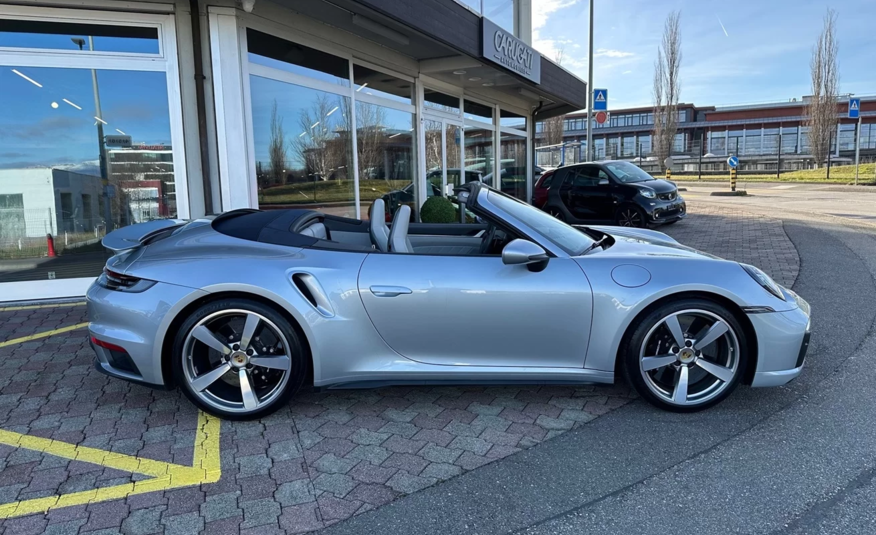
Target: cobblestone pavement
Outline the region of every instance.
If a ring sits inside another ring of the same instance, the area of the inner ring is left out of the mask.
[[[9,518],[0,524],[4,534],[35,533],[251,533],[298,532],[318,529],[507,456],[583,424],[622,405],[634,397],[625,386],[514,386],[498,387],[404,387],[302,394],[278,413],[256,422],[223,422],[219,441],[222,475],[217,483],[135,495],[122,499],[54,509],[47,513]],[[197,410],[178,392],[155,391],[102,376],[94,368],[83,328],[0,348],[0,429],[147,459],[192,465]],[[694,207],[688,220],[663,230],[699,249],[762,266],[784,284],[792,283],[797,271],[797,255],[777,221],[732,209]],[[89,490],[133,482],[145,477],[24,448],[0,446],[0,504]],[[86,322],[84,306],[54,307],[0,309],[0,342]]]

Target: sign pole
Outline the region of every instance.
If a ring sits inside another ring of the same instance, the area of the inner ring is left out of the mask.
[[[586,138],[587,142],[586,151],[586,161],[593,161],[593,153],[592,122],[593,100],[593,55],[594,41],[593,37],[594,19],[594,0],[590,0],[589,5],[589,46],[588,51],[589,55],[588,64],[588,78],[587,87],[589,99],[587,110],[587,119]]]
[[[859,114],[858,119],[856,135],[855,163],[855,181],[854,183],[857,187],[859,176],[860,147],[860,141],[862,125],[862,119]]]

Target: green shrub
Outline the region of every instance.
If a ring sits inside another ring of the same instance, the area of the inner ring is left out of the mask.
[[[444,197],[435,196],[427,199],[423,205],[420,212],[422,222],[427,223],[453,223],[457,221],[458,215],[455,207],[449,200]]]

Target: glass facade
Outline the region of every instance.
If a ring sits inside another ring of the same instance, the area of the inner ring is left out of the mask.
[[[415,218],[419,209],[415,196],[415,168],[416,136],[414,132],[414,117],[412,113],[363,102],[356,102],[356,122],[360,204],[369,205],[378,197],[384,198],[386,209],[390,215],[402,204],[410,205]],[[363,210],[360,217],[368,219],[368,210]]]
[[[182,209],[177,198],[179,169],[175,166],[168,78],[166,71],[121,70],[102,67],[104,60],[94,55],[112,52],[119,62],[128,57],[152,57],[161,51],[158,28],[36,21],[0,20],[0,47],[19,48],[16,65],[4,65],[0,57],[0,138],[4,147],[0,154],[0,283],[97,277],[109,256],[99,243],[104,234],[127,225],[187,214],[188,206]],[[21,66],[31,58],[36,66]]]

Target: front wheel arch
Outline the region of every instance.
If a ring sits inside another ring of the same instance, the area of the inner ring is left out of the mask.
[[[748,385],[752,383],[758,362],[758,349],[756,332],[751,322],[740,306],[728,298],[714,293],[693,291],[689,291],[666,295],[645,306],[626,327],[624,334],[617,348],[615,358],[614,374],[616,384],[623,375],[621,368],[622,353],[640,320],[649,314],[655,309],[665,304],[676,300],[696,298],[708,300],[725,308],[730,312],[743,328],[747,344],[746,348],[748,356],[747,368],[742,378],[742,383]]]
[[[227,291],[223,292],[212,293],[195,300],[190,303],[177,313],[164,335],[162,342],[161,361],[162,376],[165,386],[169,389],[177,387],[173,378],[172,359],[174,341],[181,326],[192,313],[204,305],[216,301],[226,299],[245,299],[257,302],[271,308],[283,317],[296,332],[301,342],[302,347],[306,353],[307,370],[303,385],[312,385],[314,369],[313,360],[313,354],[310,342],[298,321],[286,309],[270,299],[259,295],[246,292]]]

